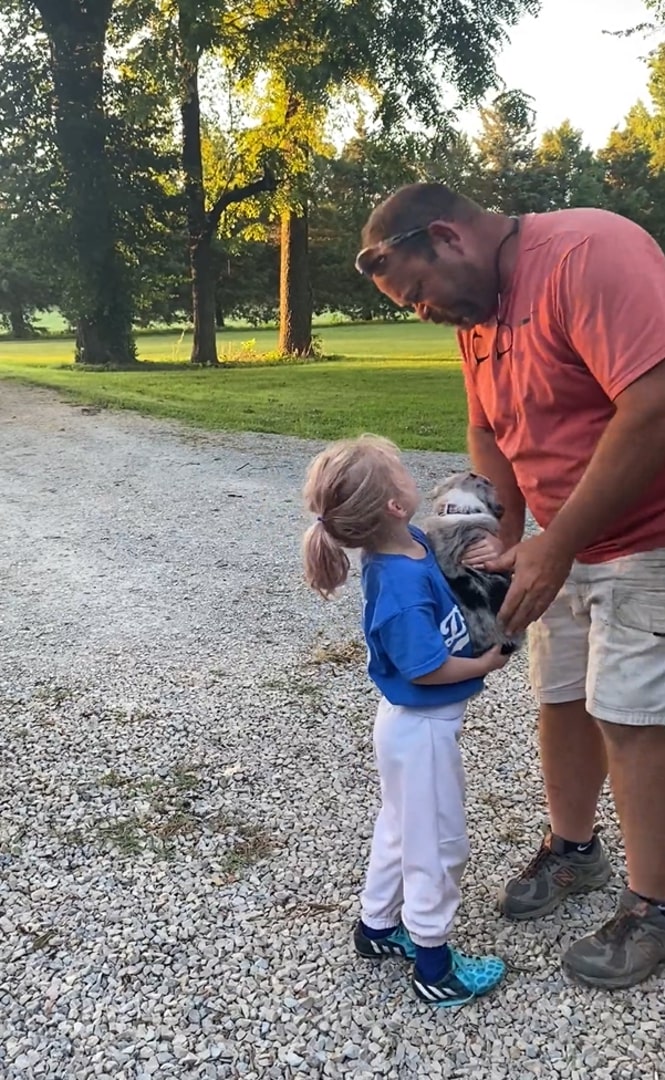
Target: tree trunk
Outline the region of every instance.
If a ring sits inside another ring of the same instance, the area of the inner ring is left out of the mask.
[[[203,238],[190,249],[190,256],[193,308],[193,326],[194,332],[191,363],[206,366],[218,365],[216,338],[216,281],[212,266],[210,239]]]
[[[201,28],[196,21],[196,5],[179,1],[178,8],[178,42],[181,86],[180,108],[182,125],[182,164],[187,210],[194,332],[191,363],[206,366],[218,365],[216,341],[216,295],[217,269],[213,256],[212,245],[223,213],[228,206],[261,193],[276,190],[276,181],[267,166],[259,179],[246,184],[228,188],[218,195],[211,208],[207,211],[201,147],[201,122],[198,77],[201,48]]]
[[[87,364],[120,367],[133,363],[136,357],[132,331],[132,305],[125,266],[118,250],[114,206],[113,179],[106,152],[106,122],[103,93],[104,47],[113,0],[90,0],[86,3],[64,3],[60,0],[35,0],[51,45],[51,66],[55,95],[55,124],[57,141],[66,177],[66,200],[69,217],[73,268],[69,303],[77,319],[76,361]]]
[[[194,336],[190,362],[202,366],[214,366],[218,364],[215,316],[215,278],[211,255],[212,231],[206,210],[201,147],[201,124],[198,79],[198,54],[195,46],[191,46],[192,30],[187,13],[181,4],[179,18],[179,30],[182,53],[181,60],[182,93],[181,106],[182,136],[182,162],[187,211]]]
[[[217,329],[225,329],[225,316],[222,302],[217,292],[215,302],[215,320]]]
[[[308,219],[306,210],[301,215],[292,210],[284,214],[281,225],[280,319],[279,351],[284,354],[306,357],[312,354],[312,297],[309,270],[308,243]]]
[[[27,340],[36,336],[35,332],[26,317],[24,307],[18,302],[14,302],[7,312],[7,317],[9,324],[11,338],[17,340]]]

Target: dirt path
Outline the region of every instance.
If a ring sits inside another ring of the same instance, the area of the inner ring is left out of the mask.
[[[458,940],[468,949],[498,948],[513,966],[502,992],[454,1017],[413,1003],[406,971],[397,964],[366,967],[352,956],[349,942],[377,799],[370,726],[375,700],[363,670],[357,587],[327,606],[306,592],[300,574],[301,482],[313,444],[267,435],[209,435],[127,413],[93,412],[40,390],[4,381],[0,386],[0,479],[4,524],[0,553],[0,703],[3,729],[0,756],[0,1070],[4,1078],[50,1077],[54,1080],[200,1078],[352,1077],[600,1080],[662,1078],[662,982],[630,994],[596,995],[567,984],[559,969],[560,950],[613,910],[612,892],[574,899],[564,911],[531,927],[506,926],[495,911],[495,892],[508,871],[532,852],[543,817],[530,699],[521,660],[510,666],[470,708],[465,742],[472,851]],[[447,455],[409,454],[409,460],[424,488],[462,460]],[[617,846],[616,823],[604,805],[607,843]]]

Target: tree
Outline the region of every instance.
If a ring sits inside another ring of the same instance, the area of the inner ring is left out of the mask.
[[[256,9],[241,0],[225,4],[218,0],[175,0],[170,4],[155,5],[149,0],[127,0],[125,38],[133,35],[139,39],[127,56],[135,77],[147,94],[159,87],[164,99],[176,102],[180,120],[181,169],[186,221],[188,257],[192,296],[191,310],[194,330],[191,363],[207,366],[217,364],[216,331],[217,264],[215,254],[215,241],[222,216],[230,206],[275,189],[276,182],[274,174],[266,161],[254,161],[249,169],[239,158],[229,165],[228,173],[212,188],[205,170],[203,143],[205,132],[200,93],[201,66],[206,56],[232,56],[242,49],[250,26],[262,19],[260,4]]]
[[[513,215],[548,209],[540,178],[535,168],[536,157],[535,115],[530,97],[518,91],[508,91],[497,95],[491,104],[481,109],[481,131],[475,142],[480,174],[480,202],[491,210]]]
[[[53,238],[48,235],[49,222],[41,223],[32,221],[0,206],[0,315],[12,338],[19,340],[27,339],[36,335],[32,320],[35,312],[55,305],[60,299],[52,254],[53,250]]]
[[[249,116],[257,124],[243,139],[244,157],[267,155],[281,179],[271,204],[270,221],[279,223],[280,239],[280,320],[279,351],[286,355],[309,356],[312,342],[312,297],[309,270],[309,206],[311,199],[311,165],[315,155],[332,154],[332,147],[323,139],[324,109],[312,100],[307,104],[302,93],[295,90],[280,58],[280,43],[276,40],[273,44],[273,70],[267,79],[254,79],[248,86],[248,96],[253,100]]]
[[[361,230],[374,206],[402,184],[426,180],[441,180],[475,198],[477,189],[477,169],[468,139],[451,131],[440,136],[394,131],[386,134],[379,129],[368,134],[366,123],[360,122],[356,135],[348,142],[338,157],[316,159],[312,185],[317,194],[312,206],[310,221],[312,245],[310,259],[314,313],[338,312],[354,319],[402,319],[406,314],[355,272],[354,262]]]
[[[265,61],[284,88],[284,125],[293,128],[301,118],[319,110],[325,114],[340,95],[360,88],[371,93],[384,131],[397,130],[412,119],[436,132],[449,127],[452,85],[462,105],[476,100],[497,81],[495,56],[506,35],[506,26],[513,25],[524,12],[538,10],[538,0],[489,0],[481,9],[460,4],[457,0],[414,0],[406,6],[402,0],[358,0],[340,5],[338,0],[281,0],[261,27],[263,42],[269,42]],[[298,195],[285,213],[282,228],[282,274],[281,343],[283,350],[305,355],[311,346],[311,295],[307,272],[308,211],[313,187],[307,185],[308,169],[299,169],[302,158],[311,165],[322,140],[315,133],[313,140],[293,139],[299,174]]]
[[[63,184],[62,173],[56,162],[53,123],[53,99],[46,42],[39,30],[35,12],[14,8],[8,11],[0,28],[0,216],[0,312],[12,336],[20,339],[33,335],[32,315],[37,309],[62,300],[63,260],[63,222],[59,210],[60,194]]]
[[[629,217],[646,228],[665,248],[665,46],[661,45],[649,57],[651,110],[641,101],[631,108],[622,127],[614,129],[600,157],[603,166],[607,206],[615,211]]]
[[[5,279],[20,282],[36,302],[46,302],[43,287],[37,290],[37,284],[48,282],[48,303],[56,303],[70,323],[76,326],[81,312],[80,262],[71,242],[71,215],[67,173],[58,144],[55,101],[49,45],[36,9],[27,6],[19,10],[16,6],[0,27],[0,87],[0,228],[11,228],[11,245],[4,250]],[[113,215],[116,249],[122,266],[124,286],[139,324],[166,311],[172,291],[173,239],[183,212],[174,174],[173,117],[157,94],[139,94],[131,72],[122,62],[122,8],[118,3],[112,15],[106,45],[108,60],[104,83],[105,154],[113,186]]]
[[[63,173],[63,198],[72,257],[69,293],[71,306],[77,321],[76,360],[87,364],[125,366],[136,361],[132,331],[132,308],[126,269],[119,249],[114,184],[107,151],[107,123],[104,88],[106,38],[114,0],[34,0],[49,44],[50,72],[53,87],[55,137]]]
[[[255,240],[239,237],[227,245],[222,261],[222,272],[220,276],[220,291],[225,310],[229,317],[246,320],[252,325],[257,326],[277,320],[279,311],[279,282],[280,260],[278,228],[266,224],[264,239]]]
[[[575,129],[567,119],[558,127],[545,132],[536,150],[534,158],[535,178],[540,184],[549,209],[560,209],[568,207],[599,206],[604,202],[603,170],[602,165],[589,147],[584,145],[582,131]]]
[[[312,183],[317,190],[317,197],[312,207],[311,220],[312,249],[310,262],[314,308],[316,313],[339,312],[353,319],[394,318],[400,310],[354,270],[354,262],[361,230],[373,206],[397,187],[417,179],[413,155],[404,143],[389,137],[383,139],[370,137],[361,127],[358,133],[344,148],[340,157],[316,159]]]
[[[275,188],[275,178],[267,166],[263,166],[262,175],[248,183],[235,183],[216,193],[210,206],[206,207],[201,140],[201,113],[198,80],[199,63],[205,44],[215,42],[214,25],[196,18],[195,5],[188,0],[180,0],[178,7],[178,54],[180,69],[180,108],[182,127],[182,162],[186,200],[193,307],[194,337],[191,362],[203,365],[214,365],[218,363],[216,344],[216,286],[212,245],[224,210],[229,206]]]

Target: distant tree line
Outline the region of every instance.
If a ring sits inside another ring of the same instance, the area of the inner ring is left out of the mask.
[[[216,364],[216,333],[228,320],[279,321],[281,351],[306,356],[312,347],[312,315],[331,313],[358,320],[401,318],[402,313],[354,273],[353,262],[362,225],[372,205],[400,184],[425,179],[443,180],[493,209],[519,213],[585,205],[606,207],[635,219],[665,245],[665,44],[650,56],[649,102],[637,102],[596,153],[568,120],[536,139],[536,118],[528,98],[516,91],[499,91],[494,58],[509,30],[524,13],[538,11],[538,0],[486,0],[482,20],[455,3],[458,19],[449,18],[452,0],[387,0],[270,0],[181,0],[157,5],[151,0],[6,0],[0,32],[0,317],[13,338],[34,336],[34,313],[56,306],[75,329],[77,363],[125,366],[135,361],[135,327],[188,320],[194,325],[193,363]],[[481,133],[471,140],[455,126],[458,108],[482,101],[492,100],[481,109]],[[355,116],[355,131],[340,151],[335,132]],[[653,2],[655,18],[664,18],[660,4]]]

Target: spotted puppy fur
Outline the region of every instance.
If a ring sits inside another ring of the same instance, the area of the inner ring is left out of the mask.
[[[424,528],[435,557],[455,596],[468,628],[474,655],[479,656],[495,645],[500,645],[504,653],[511,653],[522,645],[523,637],[507,638],[496,619],[510,584],[510,575],[469,568],[462,564],[464,552],[488,533],[497,535],[503,511],[492,483],[483,476],[468,472],[451,475],[436,487],[433,494],[434,515],[426,519]]]

